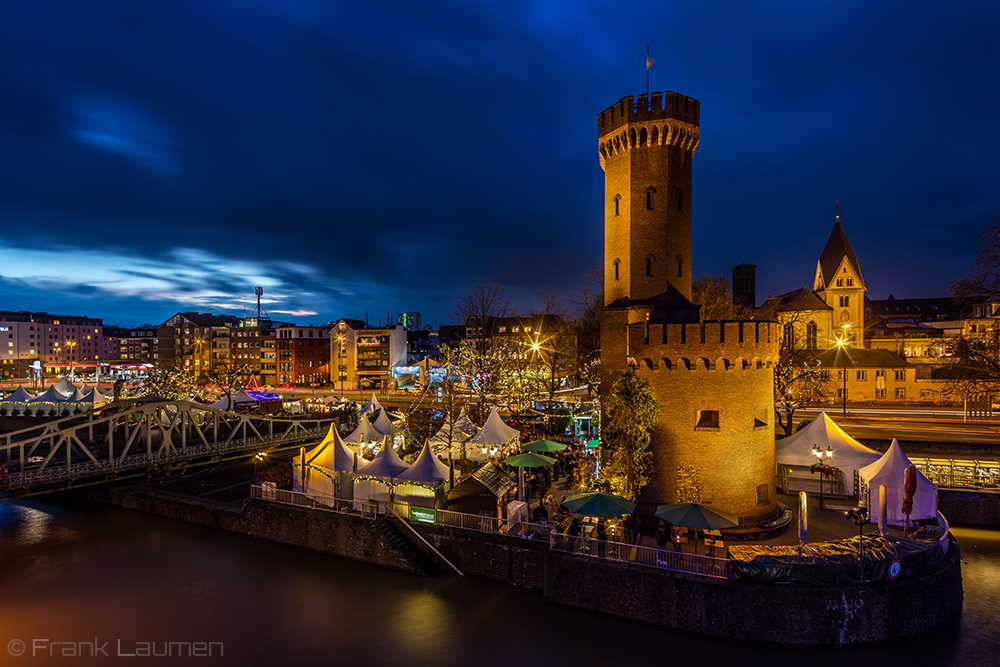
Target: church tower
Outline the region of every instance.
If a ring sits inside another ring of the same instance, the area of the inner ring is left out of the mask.
[[[778,352],[777,324],[769,321],[704,321],[699,306],[692,303],[692,160],[699,140],[700,102],[675,92],[657,93],[624,98],[597,116],[600,163],[605,172],[605,306],[601,314],[601,394],[607,397],[620,373],[630,365],[648,383],[661,410],[651,434],[652,473],[636,500],[648,508],[664,503],[703,502],[736,514],[747,527],[776,516],[774,461],[773,364]]]
[[[832,346],[837,338],[844,337],[849,340],[854,347],[864,347],[864,299],[866,290],[857,258],[841,225],[838,205],[838,212],[833,230],[818,261],[813,291],[833,310],[833,323],[834,339],[828,343]]]
[[[691,263],[692,161],[699,137],[700,101],[674,92],[655,92],[651,96],[625,97],[598,116],[600,162],[605,174],[605,305],[623,298],[642,299],[665,293],[671,285],[687,299],[691,298],[692,270]]]

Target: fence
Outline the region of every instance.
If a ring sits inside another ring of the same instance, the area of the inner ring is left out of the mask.
[[[634,545],[624,543],[603,541],[580,536],[572,536],[553,532],[550,537],[550,548],[557,551],[606,560],[624,562],[661,569],[723,579],[728,578],[728,559],[703,556]]]

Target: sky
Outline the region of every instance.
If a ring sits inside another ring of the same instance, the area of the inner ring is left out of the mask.
[[[241,315],[256,308],[254,286],[263,286],[263,307],[273,319],[307,325],[354,317],[379,324],[403,311],[421,311],[425,325],[449,324],[463,290],[486,279],[499,282],[521,312],[542,307],[546,290],[571,301],[603,255],[603,173],[598,162],[596,115],[624,96],[646,92],[645,46],[656,61],[649,73],[651,90],[674,90],[702,101],[700,140],[693,163],[694,275],[727,275],[741,261],[757,265],[757,300],[812,284],[818,258],[833,227],[836,201],[872,299],[946,296],[949,281],[966,276],[980,235],[1000,207],[1000,39],[1000,2],[781,1],[645,2],[430,0],[420,3],[287,0],[35,0],[6,4],[0,28],[0,308],[103,318],[105,324],[159,324],[180,310]]]

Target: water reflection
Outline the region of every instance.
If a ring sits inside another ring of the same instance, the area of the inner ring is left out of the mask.
[[[0,664],[8,664],[5,648],[10,639],[44,637],[54,641],[122,640],[122,645],[156,641],[222,641],[226,657],[210,664],[315,664],[508,665],[515,664],[578,665],[711,659],[716,664],[808,663],[811,667],[843,667],[876,662],[945,665],[963,663],[994,664],[1000,645],[995,629],[1000,608],[1000,532],[955,528],[963,552],[966,597],[962,616],[935,633],[882,645],[841,650],[754,646],[683,633],[544,603],[540,592],[451,575],[424,578],[119,509],[61,499],[0,504]],[[50,664],[38,657],[27,664]]]

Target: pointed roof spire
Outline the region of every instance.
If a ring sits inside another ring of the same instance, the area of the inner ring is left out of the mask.
[[[855,254],[840,223],[840,210],[839,199],[837,203],[835,209],[836,214],[834,227],[818,262],[818,273],[822,280],[822,285],[817,285],[816,290],[824,289],[832,284],[836,272],[845,257],[858,277],[859,282],[864,283],[859,263]]]

